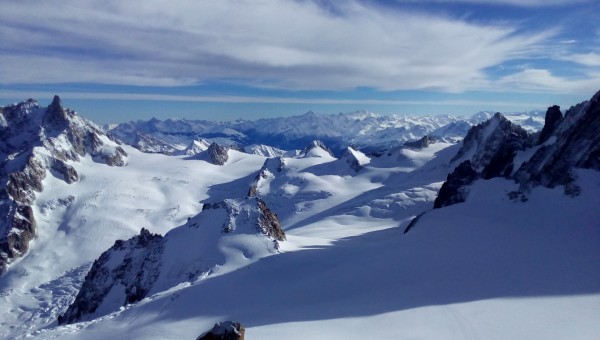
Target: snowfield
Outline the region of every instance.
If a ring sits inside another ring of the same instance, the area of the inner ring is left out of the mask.
[[[512,182],[495,179],[476,183],[468,202],[425,214],[414,229],[405,235],[402,228],[392,227],[380,229],[358,218],[346,217],[288,230],[289,243],[279,255],[269,257],[229,274],[212,277],[153,296],[101,319],[37,332],[43,338],[77,339],[126,338],[193,338],[217,321],[229,319],[244,320],[247,337],[257,339],[303,339],[308,338],[345,339],[383,338],[504,339],[508,338],[589,339],[599,334],[600,273],[596,265],[600,260],[600,229],[597,223],[600,213],[591,208],[600,204],[600,199],[594,190],[588,190],[577,198],[564,197],[560,189],[535,188],[527,202],[508,200],[506,193],[515,188]],[[600,175],[584,170],[580,175],[580,183],[587,188],[600,188]],[[344,237],[341,230],[349,230],[350,237]]]
[[[573,167],[564,184],[549,188],[539,185],[524,186],[509,176],[541,150],[552,152],[569,126],[564,126],[544,143],[534,144],[535,135],[522,132],[532,143],[497,156],[496,144],[516,129],[499,117],[483,112],[471,118],[489,122],[479,126],[481,138],[472,138],[458,161],[452,161],[463,146],[440,139],[369,153],[348,147],[338,159],[322,142],[312,141],[303,150],[288,151],[261,144],[250,145],[242,152],[197,139],[173,155],[145,153],[123,144],[125,167],[96,163],[91,155],[64,162],[75,170],[79,180],[69,184],[50,168],[32,205],[38,232],[27,253],[10,264],[0,280],[0,339],[194,339],[220,321],[241,322],[249,339],[594,339],[600,332],[600,171]],[[465,198],[433,210],[440,189],[463,159],[484,169],[482,154],[499,164],[508,159],[515,168],[506,175],[485,180],[480,176],[456,190]],[[200,132],[201,125],[171,121],[153,121],[178,142],[191,136],[176,133],[188,129]],[[375,125],[383,118],[365,112],[343,116],[347,120],[366,120],[376,133],[396,127]],[[282,129],[299,117],[265,121],[265,128]],[[86,303],[86,296],[98,297],[97,307],[78,314],[77,303]],[[531,126],[544,125],[539,115],[514,115]],[[245,137],[236,130],[214,123],[221,136]],[[309,114],[301,117],[319,120],[325,134],[332,118]],[[116,142],[102,135],[104,154],[116,150]],[[600,92],[593,103],[579,107],[600,113]],[[133,287],[139,298],[130,301],[132,282],[142,277],[142,285]],[[300,137],[305,126],[299,122],[292,132]],[[217,150],[222,166],[216,165],[210,150]],[[81,293],[87,282],[95,291]],[[587,149],[593,162],[597,149]],[[395,117],[388,125],[396,121],[411,122]]]

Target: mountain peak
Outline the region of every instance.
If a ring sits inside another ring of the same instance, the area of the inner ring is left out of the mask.
[[[313,140],[309,145],[304,148],[300,154],[303,157],[322,157],[329,156],[334,157],[332,152],[322,141],[318,140]]]
[[[61,100],[59,96],[57,95],[55,95],[50,105],[52,107],[62,107]]]

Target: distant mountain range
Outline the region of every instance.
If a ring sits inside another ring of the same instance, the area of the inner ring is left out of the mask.
[[[380,115],[365,111],[352,112],[327,115],[310,112],[303,115],[254,120],[240,120],[228,122],[177,119],[138,121],[119,124],[110,128],[109,134],[126,143],[135,147],[144,152],[172,154],[193,146],[194,142],[200,140],[228,145],[234,145],[241,149],[251,145],[266,145],[283,150],[300,150],[313,140],[321,140],[338,156],[348,145],[366,152],[378,151],[401,145],[405,142],[419,139],[426,135],[449,141],[458,141],[466,134],[470,127],[485,121],[493,116],[495,112],[481,111],[469,117],[444,115],[418,116]],[[544,111],[532,111],[527,113],[504,113],[505,117],[531,132],[540,130],[544,123]],[[252,148],[258,152],[264,152],[259,148]]]

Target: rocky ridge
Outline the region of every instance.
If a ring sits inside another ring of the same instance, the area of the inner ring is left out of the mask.
[[[142,229],[139,235],[125,241],[119,240],[96,260],[87,275],[75,300],[58,320],[60,324],[71,323],[106,314],[116,310],[121,306],[139,301],[147,296],[163,291],[183,282],[195,282],[219,270],[226,256],[231,256],[232,252],[237,252],[245,258],[260,258],[277,252],[281,241],[285,241],[285,235],[277,215],[270,210],[262,199],[255,197],[240,199],[228,199],[218,202],[204,204],[201,213],[188,219],[187,223],[171,230],[163,237]]]
[[[59,97],[55,96],[51,104],[46,108],[41,107],[35,100],[31,99],[21,103],[0,108],[0,181],[5,184],[0,188],[0,215],[4,217],[0,223],[0,274],[4,272],[10,263],[27,252],[30,240],[34,238],[36,233],[36,224],[32,206],[35,200],[35,193],[43,190],[42,180],[49,173],[70,184],[79,181],[79,175],[71,163],[80,161],[80,157],[89,155],[94,161],[112,166],[124,166],[127,154],[116,142],[105,135],[100,128],[79,116],[76,112],[63,108]]]
[[[545,120],[546,124],[540,133],[531,133],[512,123],[498,113],[486,122],[473,127],[463,141],[462,147],[452,161],[457,166],[444,183],[434,204],[437,208],[465,201],[468,194],[468,187],[474,180],[502,177],[516,181],[520,186],[520,193],[511,193],[511,197],[522,197],[532,187],[539,185],[552,188],[561,185],[565,187],[565,193],[569,195],[577,195],[580,189],[574,183],[576,178],[573,168],[588,168],[600,171],[600,91],[590,100],[571,107],[563,117],[559,106],[548,107]]]

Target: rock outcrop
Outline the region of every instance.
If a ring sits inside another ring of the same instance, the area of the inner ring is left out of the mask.
[[[240,221],[239,219],[243,216],[243,221],[249,221],[255,225],[256,231],[261,233],[266,236],[272,238],[276,241],[284,241],[286,238],[277,215],[270,210],[262,199],[257,197],[249,197],[243,200],[235,199],[228,199],[214,203],[204,203],[202,211],[213,209],[222,209],[226,212],[227,216],[223,224],[222,229],[223,233],[231,233],[235,231]]]
[[[164,238],[160,235],[151,233],[143,227],[140,234],[126,241],[118,240],[111,248],[106,251],[95,261],[86,276],[83,285],[75,299],[64,314],[58,317],[58,323],[63,324],[75,322],[83,316],[95,313],[111,290],[124,290],[123,305],[139,301],[145,297],[152,287],[159,275],[160,259],[164,249]]]
[[[196,339],[198,340],[244,340],[245,329],[240,323],[231,321],[223,321],[215,324],[211,330],[203,334]]]
[[[405,142],[404,146],[416,149],[423,149],[428,147],[432,144],[436,142],[435,138],[432,137],[428,135],[424,135],[421,139],[414,141],[409,141]]]
[[[59,97],[55,96],[51,104],[46,108],[41,107],[35,100],[31,99],[21,103],[0,108],[0,184],[0,217],[0,274],[4,272],[10,263],[27,252],[30,240],[35,237],[36,223],[31,207],[35,199],[35,193],[43,190],[42,182],[48,172],[70,184],[79,181],[79,175],[72,164],[79,161],[82,156],[90,155],[94,161],[122,167],[125,163],[126,153],[116,142],[104,135],[101,129],[92,123],[83,119],[73,111],[63,108]]]
[[[466,200],[468,193],[468,187],[473,181],[479,177],[477,172],[473,168],[470,160],[466,160],[456,167],[452,173],[448,175],[446,181],[442,186],[434,203],[434,208],[439,208],[457,203],[463,202]]]
[[[548,108],[546,113],[544,126],[541,130],[538,143],[541,144],[548,140],[557,127],[563,119],[562,113],[559,106],[555,105]]]
[[[345,150],[340,159],[343,163],[344,162],[350,166],[350,168],[356,172],[360,171],[363,167],[371,161],[366,155],[361,152],[356,150],[349,146]]]
[[[437,208],[464,201],[468,193],[468,186],[476,179],[488,179],[496,177],[502,177],[514,180],[519,184],[521,192],[526,192],[532,187],[540,185],[548,187],[564,186],[566,195],[577,195],[581,189],[576,186],[574,168],[587,168],[600,170],[600,91],[589,100],[570,108],[563,118],[559,106],[553,106],[548,109],[545,120],[546,124],[539,134],[532,134],[509,122],[499,114],[482,124],[473,127],[464,139],[462,147],[452,161],[458,165],[442,186],[434,205]],[[520,197],[525,200],[521,194],[511,193],[510,197]]]
[[[285,241],[285,235],[278,218],[261,199],[255,197],[242,199],[228,199],[214,203],[206,203],[199,214],[191,218],[183,225],[171,230],[164,236],[152,234],[144,228],[139,235],[125,241],[119,240],[96,260],[86,276],[82,287],[74,301],[57,321],[61,324],[71,323],[101,316],[116,310],[122,306],[139,301],[147,296],[163,291],[183,282],[193,282],[203,278],[218,270],[228,257],[257,259],[277,252],[281,241]]]
[[[226,163],[229,157],[228,154],[229,148],[225,146],[222,146],[214,142],[208,147],[207,151],[209,161],[213,164],[222,166]]]

